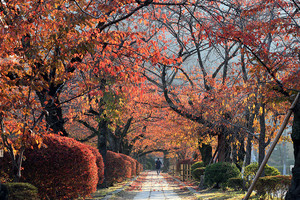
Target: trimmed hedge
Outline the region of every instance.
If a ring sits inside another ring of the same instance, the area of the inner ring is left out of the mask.
[[[17,182],[15,183],[6,183],[5,182],[4,187],[5,185],[8,191],[8,199],[11,200],[38,200],[40,199],[38,195],[38,189],[34,186],[28,183],[25,183]]]
[[[242,190],[243,188],[243,179],[240,177],[234,177],[236,178],[231,178],[228,180],[228,184],[227,186],[235,190]]]
[[[104,165],[103,158],[100,153],[98,149],[89,145],[87,145],[88,147],[92,152],[95,155],[96,159],[96,163],[98,170],[98,185],[102,184],[104,180]]]
[[[256,163],[252,163],[249,165],[245,167],[245,169],[244,176],[248,178],[249,176],[251,180],[252,179],[255,177],[256,173],[257,172],[259,167],[257,161]],[[272,167],[267,164],[266,165],[264,169],[265,175],[266,176],[275,176],[280,175],[280,173],[276,168]]]
[[[131,178],[131,167],[130,169],[131,163],[128,161],[123,159],[119,153],[116,153],[111,151],[107,151],[106,157],[107,161],[106,170],[107,168],[107,175],[106,180],[108,184],[112,184],[115,182],[121,182],[125,180],[127,178]]]
[[[191,173],[194,178],[199,181],[200,181],[201,175],[204,175],[205,169],[205,167],[198,167],[200,168],[193,169]]]
[[[224,162],[218,162],[220,163],[216,163],[206,166],[205,171],[205,180],[204,180],[206,185],[211,186],[215,185],[217,188],[221,186],[223,187],[227,185],[229,179],[231,178],[238,177],[240,176],[240,172],[236,166],[235,164]]]
[[[130,162],[131,174],[132,177],[137,175],[137,170],[136,163],[137,161],[129,156],[121,153],[119,153],[121,157],[125,160],[129,161]]]
[[[205,164],[201,161],[197,161],[199,162],[195,162],[195,163],[191,165],[191,170],[193,171],[195,169],[205,167]]]
[[[98,179],[97,167],[96,162],[96,158],[87,145],[85,145],[71,138],[64,137],[57,135],[45,135],[43,138],[43,142],[46,146],[39,149],[35,147],[32,149],[27,149],[24,154],[26,158],[23,164],[24,171],[22,177],[24,181],[34,184],[38,188],[41,199],[54,199],[58,200],[63,199],[70,199],[80,197],[78,196],[85,197],[96,191]]]
[[[291,182],[291,176],[288,176],[278,175],[276,176],[272,176],[260,177],[257,182],[254,188],[255,191],[265,199],[267,197],[273,198],[276,197],[282,199],[284,199],[284,197],[290,186]]]
[[[143,170],[143,165],[137,161],[136,163],[137,175],[139,175]]]

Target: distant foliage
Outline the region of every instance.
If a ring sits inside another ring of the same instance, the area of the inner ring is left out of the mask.
[[[47,147],[28,149],[25,152],[26,159],[23,164],[24,169],[23,174],[23,181],[28,182],[38,187],[40,195],[42,199],[48,199],[48,198],[57,200],[77,198],[78,196],[84,197],[96,191],[96,188],[98,180],[98,171],[96,163],[96,158],[89,148],[85,145],[70,138],[64,137],[57,135],[46,135],[42,140]]]
[[[38,191],[38,189],[34,186],[28,183],[22,183],[18,182],[16,183],[9,183],[3,184],[7,187],[8,191],[8,199],[11,200],[39,200]]]
[[[104,180],[104,164],[103,159],[98,149],[89,145],[86,146],[92,151],[92,152],[96,157],[96,162],[98,170],[98,178],[99,176],[98,184],[102,184]]]
[[[121,182],[125,180],[127,178],[131,178],[131,163],[128,161],[122,158],[120,154],[111,151],[107,151],[106,160],[107,158],[107,163],[106,167],[107,171],[107,179],[108,184],[111,184],[115,182]]]
[[[245,167],[245,169],[244,176],[248,178],[253,179],[255,176],[258,169],[259,168],[258,163],[251,163],[251,164]],[[266,164],[265,169],[264,167],[265,176],[275,176],[280,175],[280,173],[277,169]]]
[[[238,177],[240,176],[240,172],[236,166],[235,164],[223,162],[218,162],[220,163],[215,163],[207,166],[205,170],[205,183],[206,185],[211,186],[215,185],[216,187],[225,186],[230,178]]]

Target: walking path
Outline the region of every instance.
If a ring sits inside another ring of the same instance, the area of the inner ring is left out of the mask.
[[[164,179],[162,175],[157,175],[156,171],[150,171],[152,172],[148,172],[146,179],[143,183],[141,190],[134,198],[134,200],[179,200],[181,199],[173,190],[168,184],[166,180]]]

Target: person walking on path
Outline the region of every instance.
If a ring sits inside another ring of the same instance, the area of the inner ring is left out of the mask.
[[[162,163],[161,162],[158,157],[155,163],[155,166],[157,171],[157,175],[161,174],[160,173]]]
[[[133,200],[181,200],[181,199],[174,191],[174,189],[179,189],[179,185],[178,188],[173,186],[168,183],[164,176],[157,176],[155,171],[151,171],[149,172],[143,172],[142,176],[144,177],[144,181],[143,181],[141,189],[139,190]]]

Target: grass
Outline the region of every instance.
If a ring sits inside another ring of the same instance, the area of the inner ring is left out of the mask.
[[[127,180],[125,181],[124,181],[120,183],[114,183],[114,185],[107,188],[98,189],[95,193],[93,193],[91,198],[84,198],[87,200],[91,200],[95,198],[98,199],[98,198],[102,198],[108,195],[113,193],[115,191],[123,187],[129,182],[132,180]]]
[[[230,190],[226,191],[219,189],[212,189],[208,190],[203,190],[200,195],[197,195],[197,199],[200,200],[242,200],[245,196],[247,192],[245,191],[236,191]],[[255,193],[253,192],[249,199],[254,200],[259,200],[263,198],[261,198],[255,195]],[[272,199],[275,200],[279,200],[280,198],[273,197]]]
[[[197,195],[197,198],[200,200],[235,200],[242,200],[246,193],[243,191],[224,191],[222,190],[212,189],[208,191],[202,191],[200,195]],[[252,196],[250,199],[254,199]]]

